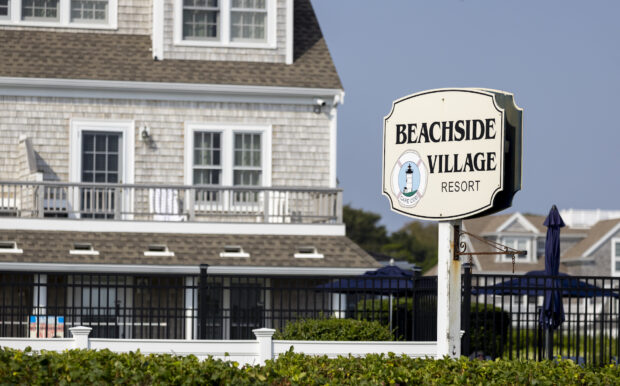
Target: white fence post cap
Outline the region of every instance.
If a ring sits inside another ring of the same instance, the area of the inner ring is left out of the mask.
[[[70,333],[71,331],[72,336],[83,335],[89,335],[92,330],[92,328],[90,327],[82,326],[79,326],[75,327],[69,328]]]
[[[255,335],[257,338],[262,337],[272,337],[275,333],[276,330],[275,329],[265,328],[260,328],[258,329],[254,329],[252,330]]]

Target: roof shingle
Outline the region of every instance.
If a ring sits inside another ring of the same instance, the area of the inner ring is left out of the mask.
[[[71,32],[59,32],[1,29],[0,37],[0,77],[72,79],[213,84],[342,89],[341,83],[309,0],[299,0],[295,2],[294,25],[294,64],[225,61],[171,60],[154,61],[151,52],[151,37],[146,35],[132,35]]]

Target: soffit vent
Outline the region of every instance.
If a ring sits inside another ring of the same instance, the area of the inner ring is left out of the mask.
[[[77,242],[73,244],[73,248],[68,252],[72,255],[99,255],[99,251],[98,251],[94,249],[92,243]]]
[[[296,253],[294,255],[295,258],[324,258],[323,254],[318,252],[317,248],[313,246],[301,246],[296,249]]]
[[[0,241],[0,253],[23,253],[23,250],[18,248],[17,243],[14,241]]]
[[[242,247],[238,245],[226,245],[228,246],[224,246],[224,251],[220,253],[220,257],[227,258],[249,258],[250,254],[244,251]]]
[[[170,251],[166,245],[162,244],[152,244],[148,246],[148,250],[144,252],[144,256],[159,257],[170,257],[175,255],[173,251]]]

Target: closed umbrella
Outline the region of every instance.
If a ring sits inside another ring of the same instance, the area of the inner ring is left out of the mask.
[[[541,326],[547,330],[547,345],[548,359],[552,358],[553,330],[557,329],[565,320],[562,298],[559,282],[556,278],[546,278],[546,288],[550,288],[545,293],[543,306],[541,310],[540,320]],[[553,205],[543,225],[547,226],[547,231],[545,245],[545,275],[557,277],[559,275],[560,253],[560,229],[565,225],[555,205]]]

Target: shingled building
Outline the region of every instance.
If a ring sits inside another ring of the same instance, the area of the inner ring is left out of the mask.
[[[312,287],[334,276],[356,275],[380,265],[346,237],[342,216],[342,194],[336,183],[337,110],[345,94],[309,0],[0,0],[0,263],[0,336],[61,336],[74,325],[92,326],[94,337],[157,338],[246,338],[255,327],[279,327],[291,318],[334,310],[340,296],[295,296],[290,288]]]

